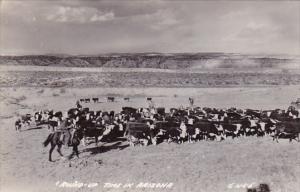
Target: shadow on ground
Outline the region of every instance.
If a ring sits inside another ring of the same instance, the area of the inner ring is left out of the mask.
[[[98,146],[90,148],[85,149],[81,152],[90,152],[91,155],[95,155],[100,153],[104,153],[112,150],[119,149],[117,150],[122,150],[128,147],[130,145],[128,144],[124,144],[123,142],[119,141],[115,143],[110,145],[106,145]]]

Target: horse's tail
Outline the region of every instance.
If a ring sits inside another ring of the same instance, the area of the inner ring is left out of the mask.
[[[54,134],[52,133],[50,133],[47,138],[43,143],[43,146],[46,147],[47,147],[47,146],[51,141],[53,137]]]

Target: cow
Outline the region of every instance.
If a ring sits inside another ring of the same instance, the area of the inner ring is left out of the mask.
[[[80,112],[81,111],[77,108],[72,108],[67,111],[68,117],[72,118],[76,118],[77,116]]]
[[[17,132],[21,131],[22,124],[21,119],[17,119],[17,121],[15,123],[15,128]]]
[[[150,144],[151,138],[150,127],[145,123],[132,122],[128,122],[126,126],[125,134],[123,134],[127,137],[128,143],[129,141],[130,146],[134,146],[137,144],[146,145]]]
[[[54,117],[54,118],[48,120],[45,124],[49,125],[48,126],[48,130],[52,130],[50,131],[55,132],[59,124],[59,122],[58,118]]]
[[[154,129],[152,132],[154,139],[157,144],[166,140],[166,141],[171,142],[171,141],[178,142],[179,142],[180,131],[178,130],[180,125],[178,123],[170,121],[157,121],[155,122],[154,123]]]
[[[32,117],[31,114],[25,114],[27,115],[22,115],[21,118],[22,124],[26,124],[25,123],[29,126],[30,125],[32,121]]]
[[[85,103],[90,103],[90,99],[88,98],[86,98],[85,101]]]
[[[128,107],[122,107],[122,109],[121,113],[126,115],[130,115],[135,114],[137,113],[137,109],[136,108]]]
[[[261,113],[257,110],[250,109],[246,109],[245,115],[246,113],[246,115],[258,118],[261,118]]]
[[[80,99],[80,101],[81,103],[85,101],[85,99]]]
[[[37,112],[34,114],[35,122],[40,122],[42,119],[42,112],[40,111],[41,112]]]
[[[279,121],[276,120],[270,119],[264,120],[263,118],[262,121],[266,123],[265,126],[265,132],[264,130],[265,134],[271,135],[274,135],[276,127],[277,122]]]
[[[233,139],[240,136],[240,131],[242,124],[233,124],[225,123],[221,123],[217,125],[217,130],[218,128],[219,133],[224,133],[222,134],[226,137],[231,136],[232,138]]]
[[[129,102],[130,100],[130,98],[129,97],[125,97],[124,100],[125,101]]]
[[[193,143],[193,142],[202,140],[204,139],[204,135],[202,134],[201,133],[200,128],[189,125],[187,127],[188,141],[189,143]]]
[[[278,143],[278,138],[283,137],[288,137],[290,142],[294,139],[296,140],[296,138],[299,143],[300,141],[300,122],[299,120],[296,120],[292,121],[278,122],[276,125],[275,133],[273,139],[274,141],[275,139]]]
[[[100,124],[96,121],[93,121],[93,120],[90,116],[91,113],[87,113],[86,115],[81,115],[76,123],[77,129],[82,131],[83,135],[83,145],[86,146],[86,141],[88,137],[92,137],[95,138],[95,144],[97,147],[99,141],[103,138],[104,135],[108,135],[111,132],[112,128],[110,127],[105,127],[104,125]]]
[[[152,101],[152,98],[150,97],[145,98],[148,100],[146,101]]]
[[[216,140],[220,141],[224,139],[225,139],[223,134],[218,130],[217,125],[216,123],[208,121],[199,121],[193,125],[194,128],[198,128],[200,130],[200,134],[202,134],[204,139],[206,140],[211,139],[209,140],[218,139]]]
[[[252,119],[248,117],[244,117],[240,119],[229,120],[227,121],[231,124],[241,124],[241,126],[238,135],[249,136],[257,135],[258,131],[259,128],[257,123],[259,122],[258,119]]]
[[[54,114],[53,116],[61,119],[63,116],[62,112],[60,111],[59,111],[55,113]]]
[[[171,120],[167,121],[157,121],[153,124],[155,124],[155,130],[156,130],[155,134],[154,134],[157,140],[157,143],[167,140],[169,142],[167,143],[173,142],[178,143],[182,143],[187,140],[188,140],[188,137],[187,128],[183,121],[181,123],[174,121],[169,121]]]
[[[165,108],[161,107],[157,107],[159,108],[156,108],[157,114],[160,114],[158,115],[164,116],[165,114]]]
[[[115,98],[113,97],[107,97],[107,102],[114,102],[115,100]]]
[[[99,98],[93,98],[91,99],[95,102],[93,103],[98,103],[99,102]]]
[[[91,110],[88,108],[83,108],[81,112],[81,113],[85,114],[89,112]]]

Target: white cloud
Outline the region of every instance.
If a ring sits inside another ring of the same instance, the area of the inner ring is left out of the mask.
[[[102,21],[106,21],[114,19],[114,13],[111,11],[107,12],[103,12],[95,8],[89,7],[73,7],[63,6],[60,6],[52,8],[51,13],[49,10],[48,16],[47,14],[46,19],[50,21],[61,22],[65,22],[84,23]]]
[[[172,10],[168,9],[159,9],[155,12],[150,14],[143,14],[136,16],[136,15],[125,18],[126,19],[130,19],[132,22],[133,23],[146,25],[152,29],[155,30],[162,30],[176,25],[181,22],[180,21],[176,16]]]
[[[160,10],[153,14],[152,17],[157,21],[157,25],[166,26],[171,26],[177,24],[179,22],[176,18],[174,13],[171,11],[166,9],[164,10]]]

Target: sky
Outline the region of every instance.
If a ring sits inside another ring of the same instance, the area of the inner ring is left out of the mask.
[[[88,55],[107,53],[161,52],[166,53],[191,52],[217,52],[263,54],[300,54],[300,1],[189,1],[171,0],[167,1],[159,0],[131,0],[112,0],[108,1],[82,0],[0,0],[0,55],[55,54]]]

